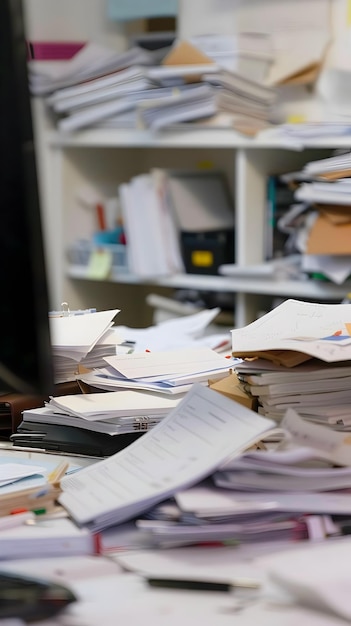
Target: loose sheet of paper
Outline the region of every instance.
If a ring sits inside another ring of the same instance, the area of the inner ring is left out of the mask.
[[[60,482],[63,492],[58,499],[79,524],[88,524],[98,530],[126,520],[173,494],[178,490],[193,484],[210,474],[226,459],[246,448],[275,426],[275,422],[265,418],[209,388],[195,384],[173,411],[150,431],[122,451],[95,465],[81,470],[78,476],[66,477]]]

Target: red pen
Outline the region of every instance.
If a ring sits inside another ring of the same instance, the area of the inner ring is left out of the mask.
[[[97,203],[96,206],[96,211],[98,224],[99,230],[104,231],[106,230],[106,226],[105,213],[104,207],[101,203]]]

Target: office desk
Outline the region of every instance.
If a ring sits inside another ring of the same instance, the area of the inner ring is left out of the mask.
[[[89,457],[81,455],[65,455],[57,453],[43,451],[43,450],[34,448],[16,447],[7,442],[0,442],[0,456],[10,456],[14,459],[30,459],[34,461],[37,461],[45,459],[48,461],[59,464],[58,463],[63,460],[67,460],[73,464],[85,467],[101,459],[101,457]]]
[[[7,569],[53,577],[70,586],[79,598],[79,602],[74,604],[63,614],[55,619],[36,622],[35,626],[136,626],[148,625],[157,626],[297,626],[346,626],[349,622],[291,604],[281,596],[264,597],[258,601],[246,604],[242,610],[237,610],[235,596],[228,593],[155,589],[149,588],[142,578],[136,574],[123,571],[115,562],[101,557],[64,557],[54,561],[50,559],[22,562],[9,562],[4,564]]]
[[[299,623],[303,626],[344,626],[350,623],[336,617],[295,605],[289,597],[267,582],[265,572],[253,561],[243,561],[234,548],[219,548],[226,551],[227,561],[233,559],[233,573],[237,576],[251,576],[259,579],[264,583],[260,592],[254,596],[248,595],[246,601],[238,606],[235,593],[191,591],[150,588],[144,578],[137,573],[125,570],[113,557],[91,556],[44,558],[10,561],[2,561],[0,569],[53,578],[70,586],[80,601],[68,607],[67,611],[54,619],[37,622],[35,626],[127,626],[141,626],[146,623],[155,626],[293,626]],[[217,548],[196,548],[202,551],[201,561],[205,572],[211,575],[215,565]],[[24,455],[37,461],[47,454],[40,451],[16,450],[4,445],[0,450],[0,454],[16,457]],[[98,460],[74,456],[65,458],[74,463],[89,464]],[[176,559],[181,560],[185,548],[172,551]],[[50,458],[62,460],[63,456],[50,454]]]

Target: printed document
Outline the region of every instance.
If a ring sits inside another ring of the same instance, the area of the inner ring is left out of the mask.
[[[241,452],[275,427],[275,422],[265,418],[209,388],[196,384],[175,408],[153,429],[118,453],[90,467],[80,470],[79,476],[64,477],[61,482],[62,492],[59,497],[60,502],[79,525],[89,525],[92,530],[100,530],[131,518],[178,491],[194,484],[208,476],[227,459]]]

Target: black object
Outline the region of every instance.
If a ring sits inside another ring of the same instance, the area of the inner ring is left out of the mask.
[[[234,232],[232,228],[231,230],[226,230],[202,232],[181,232],[181,243],[182,255],[185,267],[187,273],[212,275],[218,274],[218,269],[220,265],[234,262]]]
[[[53,393],[53,367],[48,314],[49,308],[47,282],[43,243],[34,143],[28,83],[22,0],[1,0],[0,5],[0,210],[0,283],[1,287],[0,308],[0,393],[14,391],[25,393]]]
[[[237,588],[246,589],[255,589],[259,588],[260,584],[258,581],[254,580],[245,579],[232,582],[226,582],[205,580],[185,579],[180,579],[164,577],[165,578],[149,577],[146,580],[150,586],[157,587],[206,591],[212,591],[229,592],[233,591]]]
[[[17,430],[10,438],[15,446],[38,448],[50,451],[54,451],[91,456],[102,457],[109,456],[121,450],[144,434],[144,432],[123,433],[116,435],[111,435],[90,431],[76,427],[62,425],[46,424],[40,424],[28,421],[22,421]]]
[[[70,589],[61,584],[38,578],[11,573],[7,573],[0,572],[0,620],[6,619],[15,618],[30,622],[43,620],[54,616],[58,614],[77,599]]]

